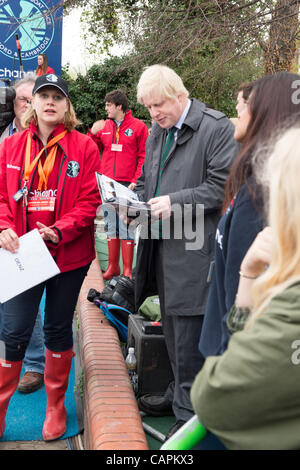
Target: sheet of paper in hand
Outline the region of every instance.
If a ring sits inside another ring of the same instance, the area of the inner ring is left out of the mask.
[[[0,302],[3,303],[36,285],[60,273],[60,271],[42,238],[38,230],[34,229],[19,238],[19,248],[17,253],[11,253],[10,251],[0,248]]]

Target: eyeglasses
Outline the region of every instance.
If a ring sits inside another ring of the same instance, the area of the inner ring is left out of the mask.
[[[20,96],[22,97],[17,97],[16,100],[23,103],[31,104],[32,100],[32,99],[24,97]]]

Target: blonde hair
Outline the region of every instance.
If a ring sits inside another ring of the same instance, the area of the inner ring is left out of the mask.
[[[252,326],[256,318],[262,314],[273,297],[283,291],[288,286],[300,279],[300,184],[299,180],[300,170],[300,150],[299,143],[300,127],[292,127],[279,137],[270,156],[265,163],[264,176],[267,183],[268,201],[268,222],[272,229],[273,236],[272,259],[270,265],[264,274],[257,279],[253,286],[253,292],[254,306],[247,327]]]
[[[139,80],[137,87],[137,99],[139,103],[144,104],[143,100],[153,94],[158,97],[173,99],[180,95],[188,97],[189,93],[185,87],[181,78],[177,74],[176,72],[167,66],[161,64],[157,64],[148,67],[144,70]]]
[[[69,132],[73,131],[76,127],[82,124],[80,120],[77,119],[73,106],[71,102],[68,98],[66,98],[68,106],[68,109],[64,117],[63,123],[65,127]],[[23,115],[21,119],[21,125],[24,129],[28,128],[32,120],[33,120],[36,125],[38,126],[38,118],[36,113],[32,106],[29,106],[25,113]]]

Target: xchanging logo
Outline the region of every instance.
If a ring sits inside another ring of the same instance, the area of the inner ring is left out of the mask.
[[[46,51],[52,41],[54,34],[54,20],[43,0],[21,0],[18,2],[15,0],[0,0],[0,25],[1,29],[0,40],[0,52],[6,56],[12,58],[17,58],[16,41],[16,34],[18,34],[21,47],[21,55],[23,60],[29,60]]]

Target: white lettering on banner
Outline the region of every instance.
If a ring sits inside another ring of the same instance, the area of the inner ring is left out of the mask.
[[[12,78],[17,79],[21,78],[21,72],[17,70],[11,71],[11,70],[7,68],[3,69],[0,68],[0,78],[7,78],[11,79]]]
[[[0,5],[0,24],[1,30],[0,53],[10,58],[18,58],[16,50],[16,45],[15,38],[18,33],[22,59],[27,60],[31,59],[47,49],[52,42],[55,30],[55,23],[52,14],[49,14],[50,10],[44,0],[22,0],[22,2],[17,2],[14,0],[1,0]]]

